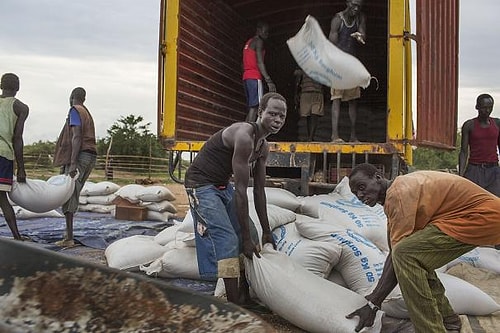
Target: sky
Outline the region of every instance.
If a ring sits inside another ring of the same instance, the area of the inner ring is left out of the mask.
[[[145,123],[151,123],[150,130],[156,134],[157,68],[157,54],[160,0],[0,0],[0,73],[13,72],[19,75],[22,87],[16,96],[30,107],[30,114],[25,126],[24,140],[26,145],[41,141],[55,141],[64,122],[69,106],[69,96],[73,87],[82,86],[88,91],[86,105],[94,116],[97,138],[106,137],[106,130],[121,117],[132,114],[143,116]],[[474,109],[476,96],[484,92],[490,93],[500,104],[500,19],[500,0],[460,0],[459,80],[458,127],[466,120],[476,116],[478,112]],[[500,105],[493,109],[493,116],[500,117]]]

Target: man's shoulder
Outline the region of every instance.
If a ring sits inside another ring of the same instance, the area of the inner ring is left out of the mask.
[[[500,118],[495,118],[491,117],[492,120],[498,125],[500,125]]]
[[[13,107],[14,111],[18,116],[22,114],[26,114],[27,115],[29,111],[29,109],[28,105],[24,103],[20,100],[16,98],[15,98],[13,103]]]
[[[474,122],[476,118],[472,118],[467,120],[462,124],[462,128],[465,129],[469,128],[469,127],[473,126]]]

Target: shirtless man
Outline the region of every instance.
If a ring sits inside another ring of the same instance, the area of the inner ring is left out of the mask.
[[[346,9],[335,14],[331,22],[329,37],[331,42],[342,50],[356,57],[356,49],[359,44],[365,44],[366,36],[366,22],[365,15],[360,11],[364,0],[346,0]],[[345,142],[339,137],[338,128],[341,101],[348,101],[348,109],[351,126],[349,142],[358,142],[356,135],[355,129],[357,109],[357,100],[360,96],[360,86],[355,88],[345,90],[331,89],[332,111],[332,129],[331,142],[341,143]]]
[[[254,253],[259,257],[260,248],[258,239],[254,237],[256,233],[253,223],[249,222],[249,214],[247,190],[251,175],[253,176],[254,205],[263,230],[262,244],[274,242],[268,221],[265,190],[266,162],[269,152],[267,137],[278,132],[285,123],[287,111],[286,101],[279,93],[268,93],[263,96],[259,107],[257,123],[238,122],[215,133],[204,145],[186,172],[185,185],[194,222],[196,247],[199,272],[202,279],[216,281],[219,277],[224,279],[228,302],[244,306],[250,302],[248,287],[240,260],[240,253],[251,260]]]

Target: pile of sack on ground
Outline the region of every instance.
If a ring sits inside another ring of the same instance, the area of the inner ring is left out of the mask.
[[[130,184],[122,187],[110,181],[93,182],[87,181],[80,192],[79,205],[79,211],[110,214],[115,217],[116,202],[120,199],[129,204],[147,208],[147,221],[168,221],[176,216],[177,209],[174,203],[175,195],[165,186],[159,185],[145,186],[137,184]],[[14,209],[17,219],[23,219],[47,217],[64,217],[58,209],[68,200],[74,191],[75,179],[67,175],[58,175],[50,178],[46,181],[37,179],[27,179],[25,183],[13,182],[13,187],[9,195],[9,199]]]
[[[361,202],[351,193],[346,176],[331,194],[298,197],[288,191],[276,188],[266,188],[268,218],[278,250],[264,246],[260,259],[245,262],[247,278],[254,296],[274,312],[302,329],[313,332],[352,332],[358,320],[348,320],[344,316],[367,303],[363,296],[370,293],[380,279],[388,250],[387,233],[387,220],[382,206],[368,207]],[[200,279],[197,264],[192,216],[188,213],[183,221],[165,229],[155,236],[134,236],[118,240],[106,248],[105,255],[109,266],[120,269],[141,271],[149,275],[170,278]],[[437,271],[452,305],[458,314],[485,315],[500,310],[500,306],[488,294],[466,281],[446,273],[447,266]],[[369,332],[380,332],[382,314],[399,318],[409,318],[400,290],[397,286],[383,304],[375,325]],[[499,270],[500,259],[498,251],[491,248],[479,248],[451,263],[448,267],[462,261],[471,262],[475,265]],[[261,236],[262,232],[253,203],[252,189],[248,189],[250,217]],[[219,279],[214,295],[220,297],[224,296],[223,280]]]

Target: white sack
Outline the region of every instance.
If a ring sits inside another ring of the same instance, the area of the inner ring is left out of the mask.
[[[85,197],[87,205],[88,204],[109,205],[112,205],[114,200],[117,196],[113,193],[105,195],[93,195],[87,196]]]
[[[332,269],[332,270],[330,273],[326,278],[327,280],[343,287],[348,288],[348,286],[344,279],[343,278],[340,272],[335,269]]]
[[[84,205],[88,203],[87,200],[88,196],[86,195],[80,195],[79,198],[79,203],[80,205]]]
[[[14,180],[12,189],[9,193],[9,197],[15,204],[33,212],[40,213],[47,212],[62,206],[71,196],[74,190],[76,180],[68,175],[58,175],[50,178],[46,181],[35,179],[26,179],[26,183],[20,183]]]
[[[99,196],[108,195],[116,192],[120,187],[120,186],[112,182],[108,181],[102,181],[98,183],[95,183],[90,181],[86,181],[80,193],[81,195],[94,196]]]
[[[296,217],[296,213],[292,211],[272,204],[267,204],[267,212],[270,229],[272,230],[282,225],[295,221]],[[182,224],[179,229],[179,231],[190,233],[194,233],[194,223],[192,215],[190,210],[188,210],[185,217],[182,222]],[[260,239],[262,236],[262,230],[260,226],[260,221],[258,218],[253,202],[249,202],[249,214],[250,219],[256,227]]]
[[[49,217],[53,217],[60,218],[58,217],[63,217],[65,216],[56,210],[52,210],[47,212],[40,213],[32,212],[23,208],[18,206],[13,207],[16,218],[16,219],[21,220],[25,219],[38,218]]]
[[[156,221],[167,222],[174,217],[175,217],[175,214],[165,211],[164,212],[160,212],[149,210],[148,209],[146,219],[150,221]]]
[[[179,230],[181,223],[175,223],[174,225],[166,228],[159,233],[154,237],[155,242],[159,243],[161,245],[166,245],[173,242],[175,245],[180,245],[175,243],[179,243],[183,242],[187,246],[194,246],[194,240],[195,236],[194,233],[186,233]],[[183,248],[183,245],[178,246]]]
[[[330,195],[337,194],[345,198],[349,198],[350,197],[355,196],[352,192],[349,185],[349,178],[345,175],[339,183],[330,194]]]
[[[78,210],[84,212],[90,212],[108,214],[113,213],[116,207],[117,206],[108,204],[104,205],[98,204],[83,204],[85,205],[80,204]]]
[[[365,88],[370,84],[371,76],[363,64],[355,57],[341,50],[327,39],[316,19],[312,16],[308,15],[303,26],[295,36],[287,40],[290,51],[297,63],[307,75],[316,81],[324,85],[337,89],[351,89],[359,86]]]
[[[319,217],[330,224],[333,230],[340,228],[347,229],[351,229],[369,239],[374,243],[382,250],[387,253],[389,251],[387,235],[387,218],[381,205],[377,205],[374,207],[369,207],[353,196],[350,200],[339,197],[333,202],[321,202],[319,206]]]
[[[172,213],[177,213],[177,209],[173,203],[171,201],[167,200],[161,200],[163,201],[155,202],[143,201],[139,203],[139,205],[147,208],[148,210],[160,212],[164,212],[166,211]]]
[[[271,231],[278,227],[285,224],[295,221],[296,217],[296,213],[290,210],[271,204],[267,204],[267,212],[270,229]],[[253,202],[249,202],[249,213],[250,217],[254,223],[260,226],[260,222]]]
[[[165,200],[172,201],[176,199],[175,196],[167,187],[159,185],[153,185],[151,186],[143,186],[137,193],[137,198],[142,201],[153,202],[157,202]]]
[[[308,216],[315,218],[319,218],[319,207],[321,202],[333,203],[339,198],[337,195],[333,196],[329,194],[320,194],[316,195],[306,196],[299,198],[300,202],[300,206],[296,212]]]
[[[282,253],[273,250],[271,244],[266,244],[261,253],[261,259],[254,255],[253,260],[245,259],[245,264],[247,279],[252,289],[261,301],[275,313],[297,326],[309,332],[318,332],[353,333],[359,318],[345,319],[346,315],[368,303],[364,297],[354,292],[330,282],[313,274]],[[382,324],[381,320],[384,313],[378,310],[374,326],[361,332],[380,332]]]
[[[372,242],[366,238],[349,229],[339,229],[335,230],[325,221],[312,219],[308,220],[297,219],[295,223],[298,231],[304,237],[315,240],[324,241],[330,241],[342,247],[342,252],[339,262],[335,265],[335,269],[339,271],[350,289],[362,295],[366,295],[380,279],[386,259],[386,255]]]
[[[140,192],[145,187],[139,184],[129,184],[124,186],[123,186],[115,192],[116,195],[122,198],[127,200],[132,203],[137,203],[141,200],[137,197]]]
[[[342,248],[332,242],[314,241],[301,236],[297,230],[294,222],[281,226],[273,230],[273,237],[277,246],[277,250],[285,254],[303,267],[315,274],[321,277],[326,277],[338,262],[340,258]]]
[[[500,305],[496,303],[494,299],[480,289],[468,282],[464,280],[449,274],[441,272],[437,272],[438,277],[442,283],[445,289],[445,293],[454,311],[458,314],[480,316],[487,315],[500,310]],[[409,318],[407,308],[398,285],[391,293],[382,304],[382,309],[388,316],[399,318]]]
[[[105,250],[105,255],[109,267],[125,270],[137,270],[140,265],[145,265],[161,257],[167,249],[161,245],[155,242],[153,236],[139,235],[136,235],[125,238],[119,239],[108,246]]]
[[[500,274],[500,251],[494,248],[484,247],[478,247],[450,262],[446,267],[448,269],[460,263],[466,263],[473,266],[473,267],[486,269],[495,273]]]
[[[188,210],[179,228],[179,231],[186,233],[194,233],[194,221],[190,210]]]
[[[148,275],[154,275],[166,278],[184,278],[197,280],[201,279],[198,268],[196,252],[196,248],[192,247],[184,247],[182,248],[177,248],[169,250],[164,253],[162,257],[156,260],[149,265],[143,265],[139,268]]]
[[[279,207],[287,209],[295,212],[300,205],[300,202],[296,195],[286,189],[270,187],[266,187],[264,188],[266,195],[266,203],[275,205]],[[249,204],[250,206],[250,201],[254,202],[253,193],[253,187],[247,187],[247,193]]]

